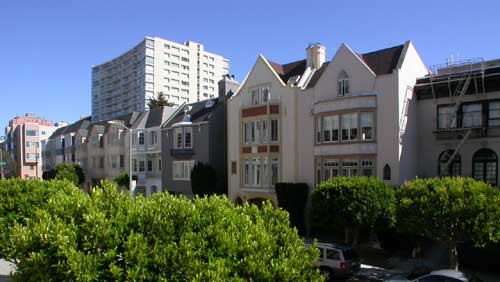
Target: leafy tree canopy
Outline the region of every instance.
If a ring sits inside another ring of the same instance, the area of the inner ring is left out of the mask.
[[[320,228],[334,228],[340,225],[346,227],[346,241],[349,241],[347,234],[350,228],[355,231],[361,226],[374,227],[379,223],[388,226],[395,224],[395,196],[394,189],[382,181],[374,177],[335,177],[319,184],[318,188],[311,195],[312,204],[311,217],[311,224]],[[356,233],[353,244],[357,243]]]
[[[405,183],[397,192],[397,212],[398,228],[404,231],[422,235],[448,244],[451,268],[458,268],[456,244],[470,239],[477,247],[489,242],[498,242],[500,238],[500,190],[485,183],[470,178],[452,177],[439,178],[418,179]]]

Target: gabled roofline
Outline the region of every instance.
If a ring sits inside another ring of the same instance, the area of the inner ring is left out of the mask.
[[[358,61],[362,63],[362,64],[374,77],[378,77],[377,76],[374,72],[366,63],[361,57],[350,48],[347,44],[343,43],[342,43],[337,52],[332,60],[332,62],[335,60],[333,60],[337,55],[338,51],[343,47],[345,47]]]
[[[253,71],[254,71],[258,61],[262,60],[264,63],[274,75],[276,79],[280,82],[282,86],[287,86],[283,82],[279,75],[277,73],[266,58],[261,54],[260,53],[255,62],[250,70],[247,74],[244,79],[241,83],[238,88],[234,93],[228,100],[229,101],[233,99],[234,97],[239,96],[241,91],[244,87],[246,83]]]
[[[259,54],[259,58],[263,60],[267,66],[272,72],[275,76],[278,81],[279,79],[279,83],[280,82],[282,86],[286,86],[286,85],[283,81],[279,75],[271,65],[267,59],[261,54]]]
[[[165,126],[169,123],[171,119],[177,115],[187,104],[186,102],[183,102],[168,118],[165,122],[160,125],[161,130],[165,130],[166,128]]]
[[[397,64],[396,69],[401,69],[407,54],[407,52],[410,46],[411,42],[410,40],[409,40],[404,43],[404,46],[400,56]]]

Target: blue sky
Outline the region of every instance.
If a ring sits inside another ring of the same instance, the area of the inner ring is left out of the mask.
[[[304,58],[306,44],[319,41],[328,48],[327,55],[329,60],[343,41],[360,54],[400,44],[411,39],[427,65],[443,63],[452,54],[463,59],[481,57],[488,59],[500,57],[500,19],[498,15],[500,1],[493,0],[487,1],[361,1],[357,0],[289,1],[254,0],[248,1],[165,1],[92,0],[28,1],[17,0],[0,2],[0,123],[2,130],[10,118],[32,112],[51,120],[75,121],[82,115],[91,114],[91,67],[119,55],[139,42],[147,35],[161,37],[180,42],[191,40],[204,44],[208,50],[230,58],[230,71],[241,81],[254,63],[259,53],[276,62],[283,63]]]

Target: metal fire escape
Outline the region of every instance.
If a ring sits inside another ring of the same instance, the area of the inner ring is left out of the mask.
[[[482,88],[484,93],[484,65],[482,60],[477,61],[475,60],[448,66],[446,68],[436,69],[435,74],[430,76],[430,80],[434,97],[435,97],[433,83],[435,78],[442,78],[443,75],[448,77],[448,84],[450,96],[450,103],[454,105],[449,115],[449,119],[447,123],[448,127],[444,130],[451,131],[456,131],[460,133],[457,136],[461,138],[457,146],[449,157],[443,169],[446,171],[464,144],[472,134],[474,128],[458,128],[458,113],[462,104],[463,99],[473,80],[475,84],[476,95],[478,87],[476,78],[478,74],[482,76],[483,87]],[[456,81],[457,85],[453,93],[451,90],[451,81]]]

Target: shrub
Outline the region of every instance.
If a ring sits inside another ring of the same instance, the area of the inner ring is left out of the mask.
[[[72,183],[65,181],[55,181],[25,180],[12,178],[7,180],[0,180],[0,257],[13,262],[17,256],[16,251],[12,244],[13,227],[17,224],[24,225],[29,219],[34,217],[37,209],[42,209],[46,207],[50,198],[55,194],[61,192],[65,192],[75,188]]]
[[[345,240],[347,244],[351,241],[349,234],[354,233],[352,243],[356,246],[359,229],[363,227],[367,227],[372,228],[378,225],[389,226],[393,225],[395,221],[395,198],[394,189],[380,180],[374,177],[335,177],[319,184],[318,188],[311,195],[312,204],[311,213],[311,226],[318,228],[323,228],[323,231],[334,232],[338,226],[345,228]]]
[[[449,251],[449,268],[458,268],[458,261],[457,242],[470,241],[477,246],[482,246],[489,242],[498,242],[500,238],[500,191],[486,183],[469,178],[453,177],[418,179],[405,183],[397,192],[397,216],[399,229],[446,243]]]
[[[117,192],[113,184],[102,182],[102,188],[95,188],[91,196],[75,188],[52,194],[44,209],[38,209],[24,224],[15,224],[12,243],[18,254],[17,272],[13,276],[14,281],[251,281],[323,281],[314,266],[318,253],[315,248],[306,248],[294,229],[290,229],[287,213],[274,209],[268,202],[261,208],[247,204],[236,207],[225,196],[212,196],[190,200],[182,196],[175,196],[165,193],[159,193],[147,198],[139,197],[135,199],[123,193]]]
[[[290,216],[290,220],[291,224],[297,228],[301,234],[305,234],[305,226],[304,222],[305,210],[309,190],[307,184],[303,183],[276,183],[275,186],[279,206],[289,212]]]
[[[222,194],[218,191],[217,190],[216,184],[217,180],[216,172],[210,165],[199,162],[194,165],[191,174],[191,185],[192,191],[194,195],[205,196],[203,195]]]
[[[120,187],[124,187],[128,188],[129,186],[129,177],[128,173],[125,172],[118,175],[114,178],[114,182]]]
[[[60,180],[64,179],[68,180],[72,182],[77,186],[83,183],[85,179],[84,173],[82,168],[77,164],[64,163],[60,163],[56,165],[55,174],[55,179],[59,179]]]

